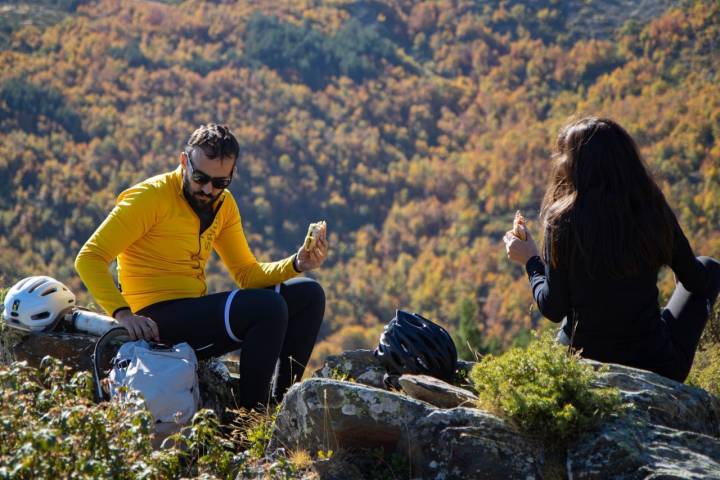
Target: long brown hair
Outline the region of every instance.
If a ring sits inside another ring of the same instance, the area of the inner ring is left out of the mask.
[[[570,123],[562,129],[557,139],[552,176],[542,204],[541,217],[545,230],[545,260],[555,267],[584,268],[591,277],[625,278],[670,263],[672,254],[674,216],[664,196],[646,167],[632,138],[621,126],[609,119],[590,117]]]

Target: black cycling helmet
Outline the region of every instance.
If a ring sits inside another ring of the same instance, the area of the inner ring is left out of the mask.
[[[381,335],[378,347],[374,350],[374,354],[390,375],[413,374],[426,374],[447,381],[451,381],[457,367],[457,352],[453,340],[445,329],[416,313],[412,314],[398,309],[395,316],[385,328]]]

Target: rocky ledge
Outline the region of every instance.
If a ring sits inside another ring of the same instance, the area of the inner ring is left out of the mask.
[[[551,452],[539,441],[519,432],[500,417],[472,406],[473,391],[419,376],[401,376],[402,392],[384,390],[382,382],[382,370],[368,350],[360,350],[329,358],[325,366],[313,378],[293,386],[286,396],[276,421],[270,448],[305,449],[312,453],[332,451],[337,452],[381,448],[405,459],[410,472],[403,478],[444,479],[549,478],[596,479],[675,478],[720,479],[720,400],[701,389],[682,384],[642,370],[612,364],[599,376],[598,385],[617,387],[627,407],[624,412],[582,435],[563,452]],[[362,473],[349,468],[339,469],[326,468],[323,478],[361,478]],[[351,378],[352,382],[328,377]],[[466,370],[473,365],[465,362],[462,367]]]

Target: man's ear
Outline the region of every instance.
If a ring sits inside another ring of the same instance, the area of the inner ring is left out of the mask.
[[[187,169],[187,159],[186,152],[182,151],[179,156],[181,157],[179,159],[181,164],[184,169]]]

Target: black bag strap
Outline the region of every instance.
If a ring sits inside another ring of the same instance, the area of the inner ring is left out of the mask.
[[[119,326],[110,329],[96,341],[91,357],[95,387],[94,394],[94,401],[98,403],[105,400],[109,400],[109,395],[102,390],[101,377],[102,368],[100,364],[103,352],[111,340],[123,336],[129,336],[129,333],[126,328]]]

